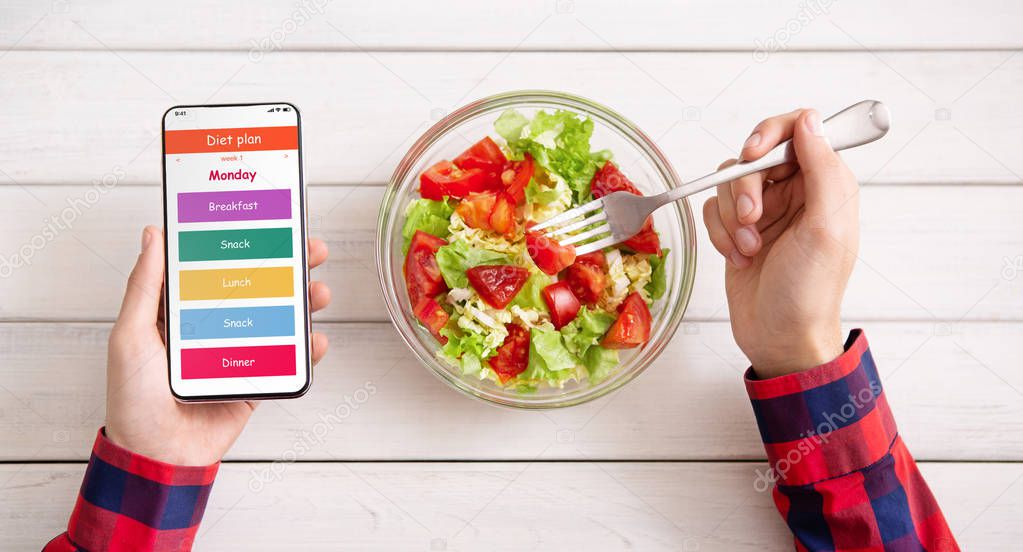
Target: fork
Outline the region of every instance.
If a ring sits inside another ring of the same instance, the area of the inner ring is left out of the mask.
[[[796,160],[796,156],[790,140],[785,140],[759,159],[735,164],[654,196],[640,196],[624,191],[615,192],[567,211],[531,227],[531,231],[549,230],[543,235],[549,239],[586,229],[558,242],[562,245],[576,245],[576,255],[584,255],[624,241],[639,233],[648,217],[658,208],[691,195],[744,176]],[[825,120],[823,131],[835,151],[844,150],[872,142],[884,136],[890,128],[890,111],[880,101],[866,100],[850,106]]]

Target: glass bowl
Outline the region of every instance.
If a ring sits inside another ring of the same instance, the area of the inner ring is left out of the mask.
[[[496,95],[473,102],[447,115],[419,138],[397,166],[384,195],[379,213],[376,246],[377,270],[388,313],[403,339],[424,365],[451,387],[468,395],[494,404],[523,409],[542,409],[573,406],[604,396],[633,380],[654,361],[675,333],[689,301],[695,272],[696,252],[695,229],[689,203],[684,200],[662,208],[653,215],[662,246],[671,249],[667,259],[667,291],[651,308],[653,319],[650,341],[641,348],[622,351],[621,363],[609,377],[599,383],[569,382],[562,388],[541,387],[534,392],[522,393],[513,388],[505,388],[490,380],[462,376],[460,371],[435,355],[441,345],[415,320],[403,278],[402,231],[407,203],[418,197],[418,182],[421,172],[439,160],[453,158],[485,135],[498,138],[491,125],[504,110],[514,107],[528,117],[539,110],[572,110],[595,121],[591,147],[595,150],[610,149],[618,166],[645,195],[652,195],[679,186],[681,182],[661,151],[640,129],[616,112],[584,98],[554,91],[515,91]]]

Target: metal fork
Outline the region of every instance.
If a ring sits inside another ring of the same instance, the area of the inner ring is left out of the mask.
[[[648,217],[658,208],[691,195],[750,174],[797,160],[790,140],[786,140],[757,160],[738,163],[655,196],[639,196],[623,191],[618,191],[565,212],[532,227],[533,232],[548,229],[544,236],[553,239],[574,232],[585,230],[558,241],[561,245],[582,244],[576,247],[577,256],[593,252],[629,239],[640,231]],[[880,101],[866,100],[846,108],[824,121],[824,132],[835,151],[851,148],[872,142],[884,136],[890,128],[890,112]]]

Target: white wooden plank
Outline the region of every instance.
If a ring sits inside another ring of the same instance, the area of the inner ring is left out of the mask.
[[[862,48],[947,48],[1018,47],[1021,43],[1012,23],[1023,15],[1018,3],[1003,1],[969,4],[915,0],[893,4],[875,0],[849,4],[824,0],[806,3],[795,0],[756,2],[700,0],[677,4],[647,0],[630,3],[626,14],[619,3],[608,0],[543,0],[485,5],[465,0],[448,0],[430,3],[323,1],[293,4],[264,1],[248,2],[242,10],[229,3],[214,5],[193,0],[164,5],[122,1],[90,5],[73,2],[42,3],[26,1],[8,2],[0,19],[0,46],[24,48],[123,48],[220,49],[280,48],[290,50],[315,49],[424,49],[512,48],[527,49],[756,49],[772,37],[787,48],[857,49]]]
[[[769,494],[755,491],[752,483],[761,464],[669,463],[587,463],[353,464],[333,463],[280,465],[281,477],[260,485],[260,473],[276,468],[266,464],[224,464],[221,469],[196,542],[195,550],[281,550],[285,549],[320,550],[563,550],[567,548],[603,550],[740,551],[791,551],[791,535],[775,510]],[[921,468],[963,550],[1015,551],[1023,534],[1018,518],[1023,504],[1023,464],[921,464]],[[0,547],[11,550],[33,550],[64,530],[84,470],[82,465],[0,465],[4,501],[0,513]]]
[[[963,186],[901,186],[863,188],[861,260],[853,276],[843,313],[850,319],[986,319],[1023,320],[1023,276],[1023,224],[1016,207],[1023,202],[1023,187]],[[11,265],[11,256],[27,259],[28,266],[7,272],[0,261],[0,319],[87,320],[112,320],[117,311],[126,278],[136,258],[142,225],[161,223],[160,188],[123,186],[90,196],[90,187],[36,186],[26,189],[0,186],[0,255]],[[326,267],[315,271],[313,277],[331,284],[335,302],[319,318],[324,320],[387,321],[376,276],[374,252],[376,218],[382,191],[379,187],[344,187],[323,186],[310,189],[311,234],[326,238],[332,252]],[[698,219],[699,253],[696,284],[687,315],[690,319],[727,319],[723,282],[723,261],[710,244]],[[45,226],[52,217],[68,216],[68,222],[49,239]]]
[[[1010,52],[783,53],[758,63],[745,53],[402,53],[276,53],[255,63],[243,52],[10,52],[0,60],[5,77],[0,83],[7,132],[0,136],[0,183],[85,184],[106,178],[124,183],[160,183],[160,116],[173,104],[288,99],[302,107],[310,183],[384,183],[410,144],[443,114],[476,98],[513,89],[544,88],[578,93],[613,107],[640,126],[664,149],[684,179],[711,172],[721,160],[733,156],[756,122],[767,116],[808,105],[829,113],[867,97],[886,101],[896,119],[891,134],[882,141],[846,155],[858,175],[866,182],[977,182],[1020,183],[1023,161],[1013,149],[1023,125],[1023,111],[1006,109],[1023,83],[1023,57]]]
[[[370,459],[531,459],[542,453],[551,459],[759,459],[764,455],[741,379],[746,362],[733,343],[728,323],[686,323],[660,358],[641,377],[607,399],[559,411],[523,412],[500,409],[466,398],[447,388],[413,358],[389,324],[322,324],[317,327],[331,338],[331,352],[316,371],[314,389],[302,400],[264,404],[230,454],[233,459],[273,460],[296,451],[302,460]],[[1017,369],[1017,342],[1022,330],[1020,323],[962,323],[944,327],[929,323],[854,323],[848,327],[865,327],[902,434],[917,458],[947,460],[1023,460],[1023,374]],[[85,459],[103,417],[107,324],[0,324],[0,360],[4,375],[0,389],[0,460]]]

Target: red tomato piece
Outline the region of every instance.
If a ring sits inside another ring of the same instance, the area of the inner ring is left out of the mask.
[[[488,230],[491,229],[490,218],[492,212],[497,198],[496,194],[492,192],[485,192],[483,193],[473,193],[458,203],[455,208],[456,211],[469,227]]]
[[[549,309],[552,323],[556,329],[560,329],[575,319],[581,307],[579,299],[575,296],[567,283],[562,281],[559,281],[544,288],[542,292],[543,297]]]
[[[622,349],[638,347],[646,343],[649,339],[651,330],[652,316],[643,297],[638,292],[634,292],[625,299],[619,310],[619,316],[602,339],[601,345],[606,348],[613,349]]]
[[[436,251],[448,242],[442,239],[421,231],[417,231],[412,238],[403,269],[410,301],[413,306],[417,305],[422,298],[431,298],[447,289],[440,270],[435,259]]]
[[[637,195],[642,195],[638,188],[622,173],[612,161],[608,160],[595,174],[591,182],[591,192],[596,199],[618,191],[625,191]]]
[[[505,167],[501,175],[501,180],[505,187],[505,191],[512,196],[516,204],[522,204],[525,200],[525,190],[530,180],[534,176],[535,170],[533,158],[529,153],[525,153],[523,160],[509,162]]]
[[[515,219],[515,200],[508,193],[500,192],[497,196],[489,216],[489,224],[493,231],[504,235],[509,238],[513,236],[516,228]]]
[[[447,344],[448,338],[440,334],[440,330],[446,325],[449,319],[448,313],[431,297],[422,297],[415,306],[413,310],[415,316],[430,332],[442,344]]]
[[[575,263],[578,264],[588,264],[600,270],[604,270],[606,266],[606,259],[603,251],[598,250],[584,255],[577,256]]]
[[[515,324],[507,324],[508,335],[497,350],[495,355],[488,360],[488,364],[498,376],[501,382],[504,383],[526,370],[528,363],[530,336],[529,330]]]
[[[656,232],[653,228],[652,219],[648,218],[641,231],[621,244],[638,253],[645,253],[654,254],[659,256],[662,252],[659,244],[659,238]]]
[[[488,182],[491,177],[481,169],[475,168],[462,170],[451,162],[445,160],[437,163],[424,171],[420,177],[420,194],[424,199],[441,200],[446,196],[457,198],[463,198],[473,192],[481,192],[488,189]]]
[[[564,271],[562,279],[581,302],[587,305],[593,305],[598,302],[607,284],[606,276],[602,264],[598,265],[592,262],[577,258],[576,262],[570,266]]]
[[[464,170],[473,169],[479,169],[487,173],[495,175],[499,175],[507,162],[507,159],[499,146],[489,137],[485,137],[458,156],[453,161],[455,165]]]
[[[591,183],[591,192],[596,199],[618,191],[625,191],[637,195],[642,195],[638,189],[611,161],[607,161],[601,169],[596,172]],[[636,252],[643,253],[660,254],[659,238],[653,228],[653,221],[651,216],[646,221],[640,232],[622,243]]]
[[[470,284],[487,304],[495,308],[501,309],[508,305],[523,286],[529,275],[528,270],[521,267],[509,265],[484,265],[467,269],[466,274]]]
[[[536,232],[527,232],[526,237],[527,251],[538,268],[549,275],[554,275],[573,263],[575,259],[575,248],[571,245],[563,246],[554,240]]]

